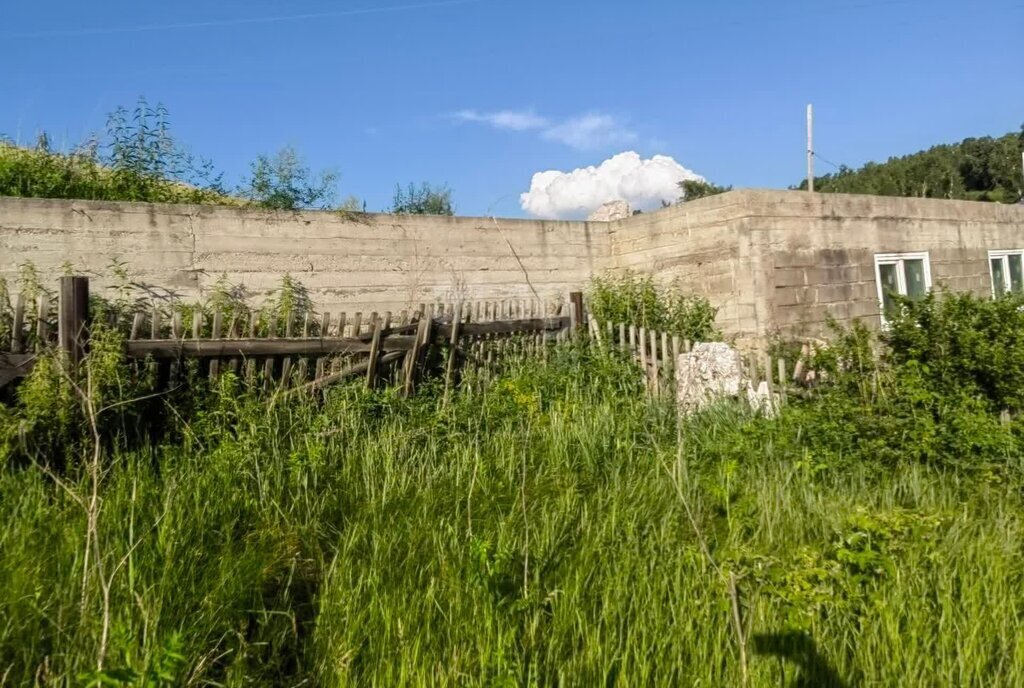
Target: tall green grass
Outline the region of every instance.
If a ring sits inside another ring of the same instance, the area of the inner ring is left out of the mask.
[[[834,445],[835,428],[818,433],[832,405],[795,403],[776,421],[725,406],[679,426],[669,403],[650,400],[629,363],[582,347],[566,347],[543,361],[519,361],[487,384],[470,376],[447,406],[431,388],[409,400],[356,387],[334,389],[323,399],[266,400],[225,375],[154,441],[132,439],[130,424],[103,436],[99,473],[89,473],[93,444],[84,436],[61,472],[40,460],[5,460],[0,473],[0,676],[10,685],[698,685],[942,685],[1024,685],[1024,515],[1015,427],[993,426],[1008,439],[971,470],[913,455],[873,461],[872,446]],[[99,506],[92,540],[86,518],[95,480]],[[4,423],[22,422],[9,408]]]

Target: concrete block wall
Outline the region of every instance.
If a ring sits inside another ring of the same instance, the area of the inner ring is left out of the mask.
[[[376,215],[354,217],[332,212],[270,212],[241,208],[0,198],[0,277],[14,279],[21,263],[31,261],[46,276],[55,278],[67,263],[80,272],[108,275],[111,259],[124,260],[134,280],[190,297],[203,294],[222,273],[260,298],[272,290],[287,271],[303,283],[320,310],[399,310],[435,300],[525,298],[561,299],[571,290],[584,288],[592,276],[609,270],[637,270],[706,297],[719,309],[718,324],[727,335],[759,342],[772,335],[822,335],[829,316],[842,322],[861,317],[877,325],[879,309],[874,267],[875,253],[929,251],[933,285],[990,294],[988,249],[1024,249],[1024,207],[960,201],[748,190],[736,191],[609,223]]]
[[[975,202],[828,194],[749,192],[748,217],[744,220],[762,250],[768,288],[759,293],[770,315],[756,334],[821,335],[829,315],[842,323],[861,317],[873,324],[879,323],[879,305],[874,263],[876,253],[928,252],[933,286],[984,294],[992,293],[987,251],[997,249],[1024,249],[1024,211],[1023,207]]]
[[[56,277],[66,262],[79,272],[109,276],[111,259],[124,260],[133,279],[187,297],[199,296],[224,274],[231,283],[243,285],[257,300],[272,291],[287,272],[305,285],[318,308],[325,310],[401,310],[422,302],[479,299],[563,299],[566,293],[582,286],[611,259],[608,223],[556,222],[483,218],[372,215],[354,216],[330,212],[272,212],[228,207],[1,198],[0,203],[0,276],[13,279],[21,262],[32,261],[44,275]]]
[[[703,295],[719,308],[718,325],[728,333],[742,333],[747,329],[753,316],[753,305],[750,296],[753,286],[749,270],[745,265],[750,261],[749,248],[744,242],[744,232],[739,220],[743,218],[745,197],[738,193],[729,193],[704,199],[611,223],[612,270],[628,270],[652,274],[662,283],[671,283],[688,292]]]

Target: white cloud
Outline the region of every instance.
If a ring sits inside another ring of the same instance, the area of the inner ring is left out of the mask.
[[[573,118],[544,130],[542,134],[544,139],[560,142],[578,150],[588,150],[611,145],[620,145],[632,142],[636,139],[636,134],[628,129],[615,118],[607,114],[592,113]]]
[[[537,114],[532,110],[503,110],[491,112],[481,112],[472,108],[453,113],[452,118],[458,121],[484,124],[497,129],[515,131],[537,131],[543,139],[560,143],[579,150],[591,150],[604,147],[626,145],[636,140],[637,135],[614,116],[597,112],[589,113],[559,121],[552,120]]]
[[[523,131],[544,128],[550,125],[546,119],[537,115],[532,111],[525,111],[505,110],[487,113],[482,113],[475,110],[469,109],[454,113],[453,117],[461,121],[487,124],[495,128],[516,131]]]
[[[616,155],[595,166],[580,168],[567,172],[554,170],[539,172],[533,175],[529,191],[520,195],[521,207],[532,216],[547,218],[582,218],[606,202],[614,200],[626,200],[632,207],[646,210],[659,207],[662,202],[674,202],[680,195],[678,183],[684,180],[704,180],[701,176],[684,167],[669,156],[658,155],[643,160],[637,152],[627,151]]]

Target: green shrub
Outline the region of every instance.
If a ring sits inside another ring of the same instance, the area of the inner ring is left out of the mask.
[[[631,271],[626,271],[619,273],[609,273],[592,279],[587,295],[589,311],[601,322],[622,323],[664,332],[694,341],[712,341],[721,337],[713,324],[718,311],[704,297],[686,294],[674,286],[663,287],[656,284],[652,276],[639,274]]]
[[[978,396],[993,411],[1008,410],[1016,414],[1024,410],[1024,296],[1008,295],[994,299],[976,296],[969,293],[934,292],[919,300],[900,300],[900,313],[893,318],[883,339],[893,363],[898,367],[915,361],[933,388],[951,394]]]

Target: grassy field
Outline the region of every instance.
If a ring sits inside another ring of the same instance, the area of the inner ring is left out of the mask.
[[[139,440],[124,406],[97,410],[98,446],[88,433],[33,457],[17,439],[33,433],[30,414],[59,425],[39,404],[44,372],[23,387],[23,402],[3,411],[7,458],[0,471],[0,675],[8,685],[751,685],[1024,685],[1024,516],[1018,427],[975,419],[990,442],[962,467],[939,440],[928,457],[897,422],[883,428],[894,454],[881,454],[855,423],[875,426],[886,411],[879,400],[840,407],[848,389],[790,405],[779,420],[759,419],[727,406],[680,425],[669,403],[648,399],[633,367],[613,356],[569,346],[546,361],[521,361],[486,386],[469,379],[446,408],[429,388],[412,400],[355,387],[332,390],[325,400],[275,401],[245,393],[229,376],[192,403],[179,400],[159,438]],[[45,466],[63,451],[65,468]]]

